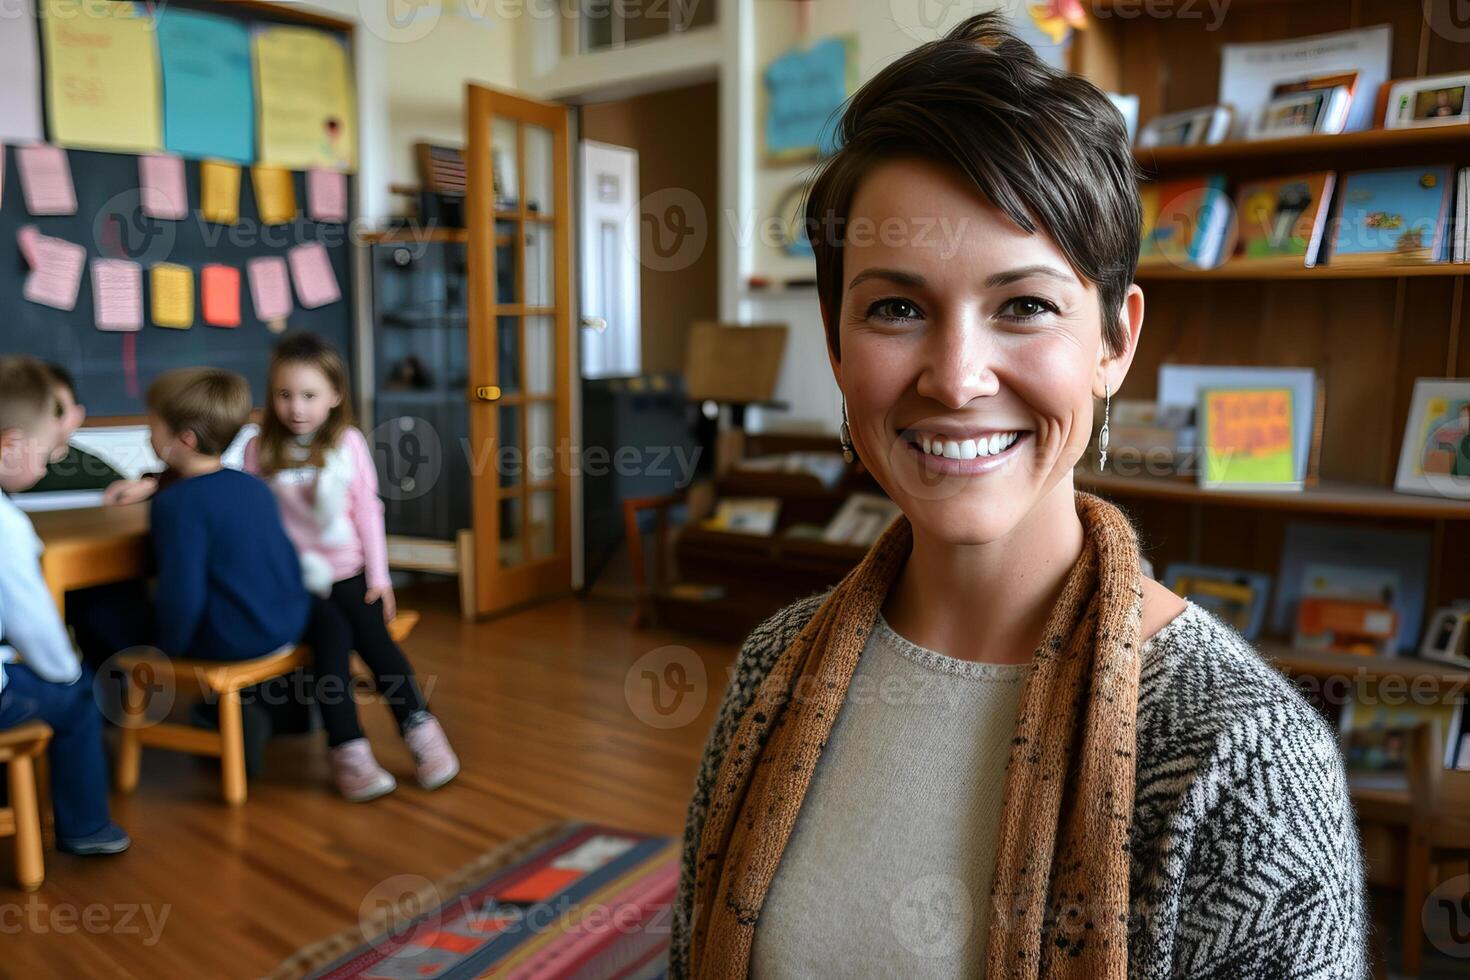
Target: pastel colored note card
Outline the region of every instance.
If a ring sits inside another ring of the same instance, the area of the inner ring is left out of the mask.
[[[99,330],[113,332],[129,332],[141,330],[143,324],[143,297],[142,268],[138,263],[126,260],[97,258],[92,261],[91,274],[95,323]]]
[[[285,320],[293,311],[290,282],[286,260],[278,256],[251,258],[247,263],[247,272],[253,304],[257,318],[267,324]]]
[[[766,154],[770,159],[789,162],[815,158],[830,153],[836,146],[835,114],[853,89],[856,76],[856,41],[851,37],[829,36],[789,50],[773,60],[763,72],[766,108],[763,128]]]
[[[201,273],[201,284],[203,317],[206,324],[218,327],[238,327],[240,323],[240,270],[230,266],[212,264],[204,266]]]
[[[256,165],[252,170],[252,180],[259,217],[262,224],[271,225],[285,224],[294,221],[297,211],[293,173],[283,168]]]
[[[32,246],[33,268],[23,287],[23,296],[28,301],[62,310],[69,311],[75,308],[86,261],[86,252],[83,246],[44,235],[36,235]]]
[[[317,241],[292,248],[287,254],[298,300],[304,308],[313,309],[336,302],[341,298],[338,281],[329,256],[324,246]]]
[[[141,207],[144,214],[150,217],[169,220],[183,220],[188,214],[188,203],[183,158],[170,155],[146,155],[139,157],[139,170]]]
[[[59,145],[86,149],[138,153],[159,152],[163,147],[160,74],[152,5],[108,0],[44,0],[41,22],[45,59],[46,107],[51,139]]]
[[[346,175],[341,172],[317,168],[307,171],[307,192],[309,217],[314,221],[326,223],[346,223],[348,213]]]
[[[37,38],[34,0],[12,0],[7,10],[13,20],[0,33],[0,140],[15,143],[39,141],[44,138],[41,110],[42,101],[41,74]]]
[[[205,221],[217,224],[233,225],[238,221],[241,174],[239,165],[221,161],[207,160],[201,163],[200,211]]]
[[[170,263],[162,263],[152,267],[150,279],[152,321],[156,326],[177,329],[187,329],[193,327],[195,310],[193,272],[188,267]]]
[[[1204,487],[1240,489],[1301,486],[1296,478],[1294,461],[1293,394],[1290,387],[1264,388],[1213,388],[1200,391],[1199,429],[1202,454],[1199,483]]]
[[[77,212],[77,201],[68,156],[63,148],[47,145],[31,145],[16,148],[20,180],[27,210],[31,215],[42,216],[71,215]]]
[[[248,26],[240,21],[160,3],[156,5],[159,49],[163,82],[163,120],[165,145],[169,151],[190,158],[218,158],[246,164],[254,160],[255,105]]]
[[[352,71],[343,37],[313,28],[289,26],[257,27],[253,36],[259,123],[258,159],[271,165],[302,170],[317,166],[346,170],[357,169],[357,141]]]

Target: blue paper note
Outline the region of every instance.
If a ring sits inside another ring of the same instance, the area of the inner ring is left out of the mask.
[[[217,158],[246,164],[254,162],[255,116],[250,44],[247,27],[239,22],[203,13],[160,6],[158,15],[158,41],[163,73],[165,145],[169,151],[191,158]]]
[[[837,114],[848,94],[850,42],[844,37],[828,37],[815,41],[808,49],[796,48],[778,57],[767,66],[764,76],[768,99],[765,122],[766,153],[772,157],[797,159],[811,155],[827,155],[835,149]]]

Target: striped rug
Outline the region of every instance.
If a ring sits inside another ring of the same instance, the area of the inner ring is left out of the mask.
[[[591,980],[649,980],[666,974],[671,908],[679,871],[678,841],[584,823],[555,824],[492,851],[447,879],[409,895],[397,896],[377,910],[370,894],[361,926],[298,951],[270,975],[271,980],[306,977],[324,980],[468,980],[472,978],[585,978]]]

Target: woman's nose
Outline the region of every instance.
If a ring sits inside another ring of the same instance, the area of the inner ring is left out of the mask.
[[[984,327],[969,317],[953,323],[945,323],[931,333],[923,354],[924,362],[916,388],[919,394],[954,409],[963,408],[976,398],[997,394],[999,383],[994,364],[996,349]]]

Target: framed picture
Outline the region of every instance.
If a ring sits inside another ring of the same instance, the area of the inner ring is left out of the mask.
[[[1449,379],[1417,379],[1402,445],[1395,487],[1397,491],[1458,499],[1470,499],[1470,381]]]
[[[1270,587],[1270,576],[1256,572],[1188,563],[1174,563],[1168,567],[1165,583],[1170,590],[1194,602],[1234,628],[1247,640],[1253,640],[1259,635],[1264,621]]]
[[[1422,78],[1408,79],[1396,82],[1390,88],[1383,126],[1388,129],[1429,127],[1470,123],[1470,78],[1470,74],[1447,74]]]
[[[1281,138],[1308,135],[1318,131],[1318,125],[1330,95],[1330,90],[1313,90],[1274,97],[1266,106],[1252,134],[1257,139]]]
[[[1233,119],[1233,110],[1227,105],[1212,105],[1156,117],[1144,126],[1138,136],[1138,146],[1144,148],[1214,144],[1221,142],[1228,136]]]
[[[1470,608],[1463,606],[1454,606],[1436,610],[1424,634],[1419,652],[1421,658],[1470,667],[1470,652],[1467,648],[1467,641],[1470,637]]]

